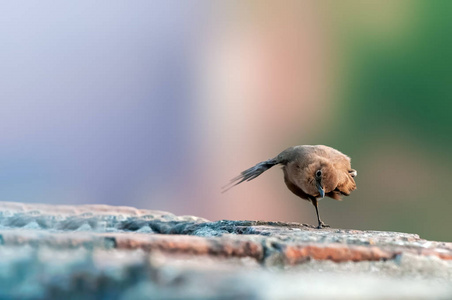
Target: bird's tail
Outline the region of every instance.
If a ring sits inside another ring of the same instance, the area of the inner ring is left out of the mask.
[[[257,177],[267,170],[276,165],[280,163],[274,158],[275,159],[271,159],[261,162],[254,166],[244,171],[238,176],[232,179],[227,185],[222,188],[223,189],[222,193],[226,192],[227,191],[233,187],[245,181],[249,181]]]

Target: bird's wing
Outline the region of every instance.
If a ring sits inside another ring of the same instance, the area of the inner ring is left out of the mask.
[[[356,184],[354,178],[357,174],[356,170],[351,169],[350,160],[347,156],[347,159],[343,159],[335,164],[338,178],[337,190],[343,195],[344,195],[348,196],[352,191],[356,189]]]

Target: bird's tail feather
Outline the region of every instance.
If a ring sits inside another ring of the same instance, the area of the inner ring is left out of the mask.
[[[249,181],[257,177],[267,170],[276,165],[279,163],[276,159],[269,159],[269,160],[261,162],[254,166],[244,171],[238,176],[234,178],[226,185],[221,189],[223,189],[222,193],[226,192],[227,191],[233,187],[245,181]]]

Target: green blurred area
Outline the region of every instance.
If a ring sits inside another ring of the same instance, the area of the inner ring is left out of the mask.
[[[339,203],[324,205],[324,209],[331,223],[342,220],[345,214],[349,220],[349,226],[365,224],[366,229],[403,231],[417,233],[423,238],[452,241],[452,201],[450,192],[452,163],[450,156],[452,148],[452,17],[452,1],[392,1],[364,2],[352,1],[345,4],[330,3],[330,11],[340,46],[338,57],[340,61],[339,82],[341,94],[337,96],[343,104],[341,114],[336,120],[339,129],[328,133],[327,144],[335,145],[353,158],[353,165],[358,171],[358,189],[352,199]]]

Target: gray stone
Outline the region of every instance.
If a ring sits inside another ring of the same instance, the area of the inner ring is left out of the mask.
[[[60,206],[1,202],[0,207],[0,298],[43,299],[191,299],[278,299],[297,298],[420,299],[452,299],[452,244],[425,240],[414,234],[327,228],[320,230],[304,224],[276,222],[226,220],[214,222],[191,216],[177,216],[166,212],[100,205],[76,206]]]

